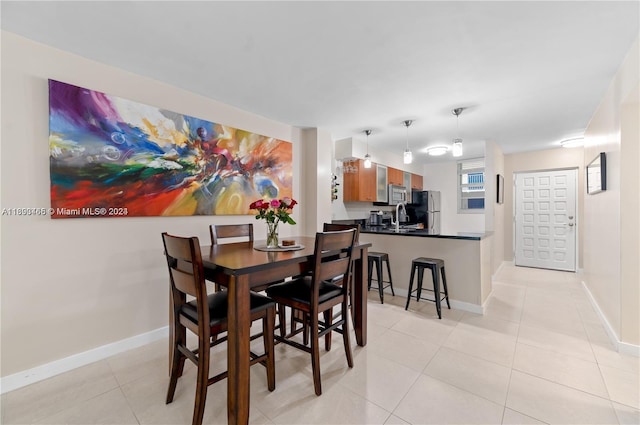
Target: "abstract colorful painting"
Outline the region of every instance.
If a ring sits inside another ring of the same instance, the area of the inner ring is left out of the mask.
[[[255,199],[292,197],[292,143],[284,141],[139,103],[49,79],[50,131],[49,138],[52,218],[123,216],[175,216],[249,214],[249,206]]]

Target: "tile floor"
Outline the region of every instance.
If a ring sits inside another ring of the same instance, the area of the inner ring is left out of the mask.
[[[271,393],[266,390],[265,370],[258,365],[251,370],[251,424],[421,424],[425,423],[490,424],[636,424],[640,423],[640,358],[620,354],[614,351],[575,274],[506,266],[498,273],[484,316],[446,309],[442,320],[438,320],[432,302],[412,303],[409,311],[404,310],[405,298],[388,296],[384,305],[379,304],[376,293],[371,291],[369,303],[369,344],[365,348],[354,346],[355,368],[347,368],[340,336],[336,336],[332,350],[321,356],[323,396],[315,397],[308,355],[281,344],[277,346],[277,389]],[[1,400],[2,424],[190,424],[195,390],[194,367],[188,362],[172,404],[164,405],[167,382],[167,342],[160,341],[3,395]],[[226,381],[209,387],[204,423],[226,423]],[[218,346],[211,361],[216,369],[225,368],[226,352]]]

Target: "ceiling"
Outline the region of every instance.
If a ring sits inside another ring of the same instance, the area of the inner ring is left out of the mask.
[[[465,157],[481,156],[485,140],[495,141],[506,154],[557,147],[560,140],[581,135],[639,32],[640,2],[587,1],[411,2],[317,2],[121,1],[19,2],[1,1],[2,29],[97,61],[152,78],[268,118],[302,128],[318,127],[330,131],[335,140],[355,136],[364,141],[364,129],[374,129],[369,139],[370,149],[401,153],[407,142],[419,161],[434,160],[419,151],[431,145],[448,145],[458,134],[452,108],[466,107],[459,118],[459,136],[464,139]],[[415,120],[407,131],[402,121]]]

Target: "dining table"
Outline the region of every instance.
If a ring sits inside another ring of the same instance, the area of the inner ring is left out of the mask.
[[[213,277],[216,283],[224,287],[228,292],[228,321],[227,342],[228,346],[227,411],[229,424],[248,424],[250,407],[250,290],[254,288],[278,282],[288,277],[300,275],[312,270],[315,242],[315,237],[300,236],[286,238],[295,241],[295,246],[266,249],[265,242],[260,240],[207,246],[201,247],[203,265],[208,275]],[[353,267],[352,292],[352,313],[357,344],[364,347],[367,343],[367,257],[370,243],[356,243],[352,252]]]

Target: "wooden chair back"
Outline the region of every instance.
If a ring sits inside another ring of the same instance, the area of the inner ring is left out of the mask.
[[[359,239],[360,228],[360,224],[345,224],[327,223],[323,223],[323,232],[329,232],[347,230],[352,229],[356,229],[355,242],[358,243]]]
[[[245,240],[254,241],[253,230],[253,224],[249,223],[245,224],[221,225],[210,225],[211,245],[222,244],[224,239],[237,238],[248,238]]]
[[[170,278],[171,292],[171,298],[173,313],[178,317],[182,305],[186,303],[186,295],[190,295],[196,299],[198,314],[198,323],[203,324],[209,324],[209,310],[207,302],[207,293],[199,241],[197,237],[184,237],[172,236],[165,232],[162,235]]]
[[[318,306],[319,290],[321,284],[325,281],[330,281],[336,284],[342,284],[343,290],[347,291],[349,286],[344,283],[349,281],[350,268],[353,248],[355,241],[356,229],[351,229],[332,232],[318,232],[315,239],[314,258],[315,263],[313,272],[311,301],[313,306]]]

